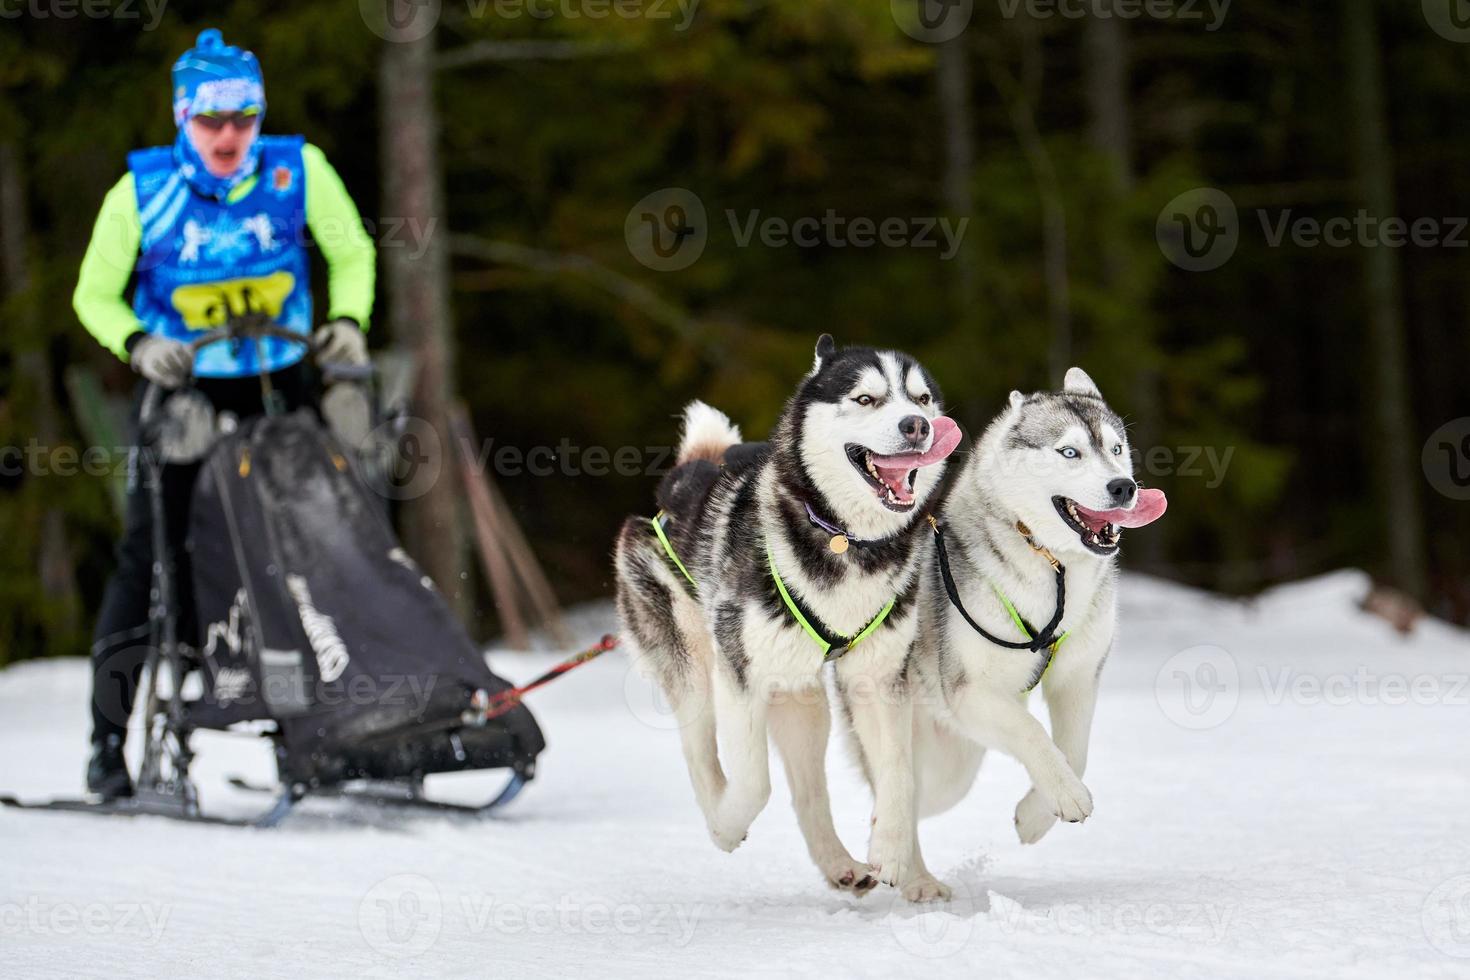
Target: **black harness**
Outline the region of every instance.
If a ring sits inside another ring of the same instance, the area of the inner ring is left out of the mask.
[[[1037,544],[1028,528],[1018,521],[1017,528],[1032,548],[1048,560],[1055,572],[1056,586],[1055,612],[1045,628],[1039,631],[1021,615],[1003,594],[997,593],[1013,619],[1030,638],[1026,641],[1011,641],[997,637],[979,624],[967,611],[960,596],[952,574],[943,531],[938,521],[931,514],[928,519],[935,535],[939,568],[949,601],[974,631],[991,643],[1010,649],[1021,649],[1037,652],[1049,648],[1055,649],[1065,635],[1055,633],[1064,615],[1065,601],[1065,568],[1048,550]]]

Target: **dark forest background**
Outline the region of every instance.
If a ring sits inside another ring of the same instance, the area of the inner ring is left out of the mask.
[[[1051,386],[1068,363],[1083,364],[1130,423],[1140,477],[1170,494],[1169,518],[1128,540],[1125,565],[1232,594],[1345,566],[1360,566],[1449,619],[1470,619],[1470,507],[1454,478],[1470,471],[1470,331],[1470,25],[1459,27],[1457,2],[1263,2],[1150,4],[1155,15],[1115,16],[1143,5],[1099,0],[1076,18],[1045,2],[928,3],[928,14],[969,15],[962,31],[941,43],[918,40],[913,0],[710,0],[620,5],[593,1],[396,3],[404,17],[433,17],[432,32],[383,24],[368,0],[167,4],[122,3],[10,0],[0,21],[0,447],[87,445],[70,368],[91,367],[107,391],[127,392],[133,376],[77,323],[69,299],[97,209],[132,148],[172,141],[168,67],[207,25],[257,52],[266,76],[268,133],[305,133],[339,168],[379,243],[382,268],[372,343],[446,355],[420,395],[431,421],[446,397],[465,398],[479,435],[499,446],[637,447],[646,466],[675,438],[677,408],[698,395],[729,411],[752,437],[764,433],[810,360],[815,336],[908,348],[935,370],[954,416],[972,433],[1001,408],[1007,390]],[[0,660],[84,652],[118,526],[105,479],[9,466],[0,481]],[[571,475],[498,474],[496,480],[565,603],[610,594],[610,541],[623,515],[650,509],[653,475]],[[969,218],[958,254],[944,261],[938,248],[740,245],[726,217]],[[408,545],[458,598],[479,637],[499,627],[463,527],[437,527],[454,502],[431,494],[401,512]],[[679,272],[647,268],[624,232],[634,205],[668,187],[692,191],[708,214],[704,254]],[[1431,243],[1271,241],[1282,220],[1351,218],[1432,220]],[[1181,236],[1229,215],[1198,209],[1199,187],[1221,190],[1237,210],[1235,252],[1219,266],[1191,272]]]

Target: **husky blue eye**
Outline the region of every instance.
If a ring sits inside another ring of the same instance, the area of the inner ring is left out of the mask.
[[[1112,448],[1112,453],[1115,455],[1121,455],[1122,451],[1120,444],[1115,444]]]
[[[1058,451],[1064,458],[1075,459],[1080,457],[1080,453],[1074,447],[1064,447],[1058,450]]]

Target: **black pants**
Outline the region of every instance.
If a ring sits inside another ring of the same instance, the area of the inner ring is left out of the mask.
[[[129,473],[123,534],[117,549],[115,571],[107,583],[97,621],[91,655],[93,672],[92,737],[94,742],[113,734],[123,739],[144,663],[154,641],[149,619],[153,557],[153,525],[150,492],[139,452],[134,448]],[[168,544],[174,563],[174,585],[179,615],[179,639],[189,641],[195,633],[189,553],[185,546],[192,493],[201,463],[162,466],[161,493]],[[261,380],[254,376],[243,378],[201,378],[194,386],[211,401],[217,412],[231,412],[241,419],[264,413]],[[272,388],[282,394],[286,410],[316,403],[317,383],[313,370],[303,361],[270,375]],[[132,418],[136,430],[137,412],[145,386],[140,384]]]

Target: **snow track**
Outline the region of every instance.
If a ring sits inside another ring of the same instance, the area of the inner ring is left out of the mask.
[[[991,755],[970,799],[920,827],[929,866],[957,889],[953,903],[914,909],[885,888],[861,900],[827,890],[807,860],[779,774],[771,803],[733,856],[714,849],[695,809],[670,720],[620,653],[606,656],[529,699],[549,738],[539,777],[500,817],[476,820],[372,810],[360,804],[309,801],[277,831],[259,831],[51,813],[0,812],[0,966],[5,977],[384,977],[759,976],[1154,977],[1470,977],[1470,634],[1430,621],[1408,642],[1353,607],[1367,580],[1347,571],[1234,604],[1136,576],[1123,580],[1123,634],[1105,670],[1088,782],[1098,808],[1084,826],[1059,825],[1034,848],[1016,843],[1010,816],[1027,783],[1014,761]],[[85,760],[86,666],[78,660],[26,663],[0,673],[0,789],[27,797],[76,794]],[[200,735],[198,776],[206,810],[243,815],[264,802],[225,784],[228,775],[270,779],[269,752],[250,738]],[[858,857],[866,851],[867,794],[838,738],[830,756],[839,831]],[[501,774],[431,780],[441,794],[476,801],[499,785]],[[553,655],[494,653],[493,668],[519,681],[549,666]],[[586,620],[588,641],[609,624],[602,609]]]

